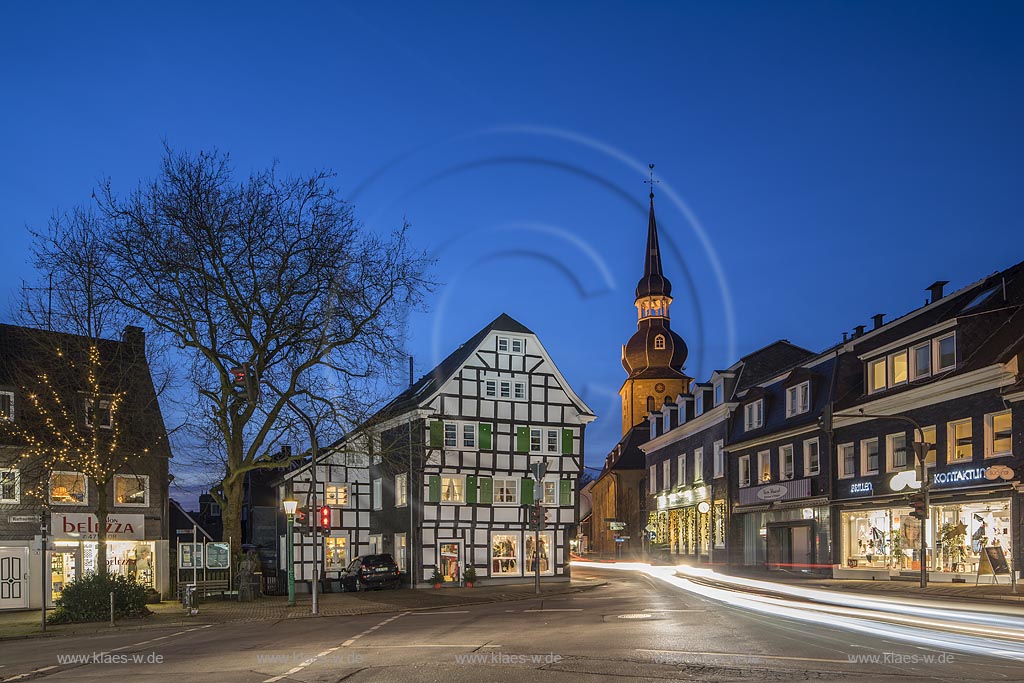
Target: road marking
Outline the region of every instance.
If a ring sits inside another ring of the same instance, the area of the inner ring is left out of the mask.
[[[795,661],[814,662],[837,663],[849,664],[849,659],[837,659],[815,658],[788,656],[744,653],[713,652],[681,651],[650,649],[639,649],[638,647],[637,652],[678,654],[679,655],[712,656],[752,659],[761,659]]]
[[[424,615],[447,614],[465,614],[470,612],[467,610],[460,610],[456,611],[431,611],[415,612],[409,614],[411,615]],[[514,611],[513,609],[508,611]]]
[[[45,667],[36,669],[30,672],[25,673],[14,676],[3,680],[3,683],[7,683],[11,681],[16,681],[34,674],[41,673],[58,667],[55,665]]]
[[[351,649],[405,649],[428,648],[470,648],[474,649],[497,648],[501,648],[503,645],[491,644],[486,644],[482,645],[476,644],[401,644],[399,645],[366,645],[356,646]]]
[[[522,611],[525,613],[548,612],[580,612],[584,610],[581,608],[550,608],[546,609],[528,609]]]
[[[651,609],[646,611],[655,612],[676,612],[685,613],[702,612],[706,612],[706,609]]]

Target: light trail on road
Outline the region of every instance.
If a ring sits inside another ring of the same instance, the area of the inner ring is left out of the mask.
[[[883,597],[855,598],[829,591],[802,588],[782,584],[723,576],[712,571],[683,566],[677,567],[653,566],[643,563],[599,563],[576,561],[572,565],[593,570],[612,570],[637,572],[697,595],[738,608],[809,623],[824,625],[892,639],[920,646],[1024,661],[1024,619],[972,610],[967,612],[954,610],[947,605],[934,607],[894,602]],[[743,588],[770,591],[776,595],[742,592]],[[712,582],[723,584],[725,588],[714,586]],[[978,623],[989,627],[982,630]]]

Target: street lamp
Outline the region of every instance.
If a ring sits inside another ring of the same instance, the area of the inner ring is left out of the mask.
[[[282,502],[287,519],[287,537],[286,541],[287,557],[288,581],[288,606],[295,606],[295,578],[293,554],[293,536],[294,518],[298,505],[298,501],[291,499],[286,499]]]

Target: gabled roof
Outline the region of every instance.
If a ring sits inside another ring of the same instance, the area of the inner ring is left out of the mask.
[[[802,363],[816,355],[811,351],[793,344],[787,340],[779,340],[741,358],[741,368],[735,391],[741,392],[754,386]]]

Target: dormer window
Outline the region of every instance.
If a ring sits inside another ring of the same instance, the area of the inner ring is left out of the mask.
[[[713,403],[715,407],[723,403],[724,397],[724,388],[722,382],[718,382],[714,384],[714,392]]]
[[[699,416],[704,412],[703,403],[703,391],[698,391],[695,401],[695,416]]]
[[[745,420],[745,431],[749,431],[763,426],[763,399],[759,399],[746,405],[744,410]]]
[[[806,381],[798,385],[789,387],[786,392],[786,415],[789,417],[808,412],[810,405],[809,397],[810,387],[810,382]]]
[[[654,339],[654,350],[664,350],[666,347],[666,343],[665,336],[659,333]]]

